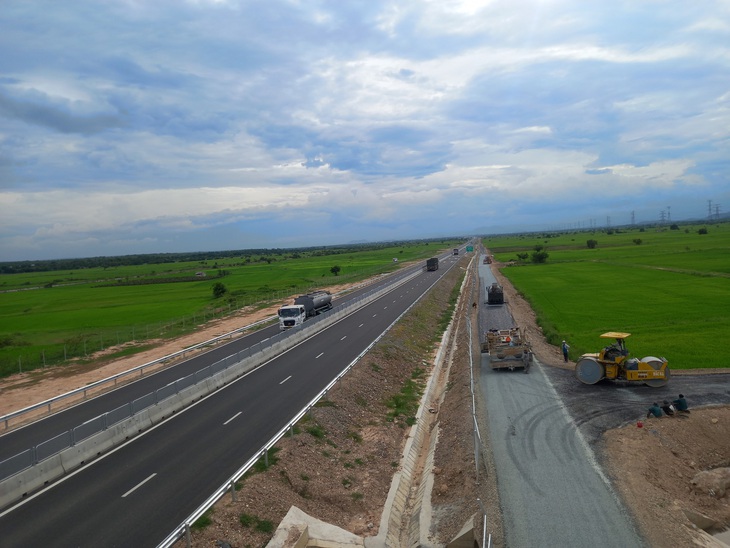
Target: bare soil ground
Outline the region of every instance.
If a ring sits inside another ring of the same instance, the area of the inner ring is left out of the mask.
[[[229,496],[221,500],[210,515],[210,525],[194,533],[193,546],[214,546],[222,540],[234,547],[263,546],[292,504],[313,516],[363,536],[376,536],[390,483],[400,459],[408,427],[405,415],[388,420],[387,400],[400,391],[417,369],[429,369],[435,349],[432,333],[438,318],[434,311],[446,308],[450,287],[447,281],[428,297],[426,310],[416,310],[372,350],[300,427],[300,434],[282,439],[267,471],[253,475],[244,480],[235,503]],[[730,524],[729,494],[711,493],[693,487],[691,482],[698,471],[730,465],[730,408],[694,409],[689,417],[659,419],[607,432],[599,457],[606,465],[608,475],[632,511],[650,547],[708,545],[688,519],[685,510],[694,510],[726,525]],[[446,543],[477,512],[476,497],[486,502],[493,522],[494,546],[503,545],[493,471],[477,484],[473,454],[468,369],[468,336],[463,324],[450,344],[455,347],[447,392],[443,403],[427,402],[438,415],[439,440],[434,464],[433,521],[431,534],[434,545]],[[19,375],[0,381],[0,415],[49,398],[230,331],[275,313],[273,309],[244,312],[224,321],[217,321],[195,334],[168,342],[127,359],[51,369]],[[545,341],[531,309],[494,267],[515,322],[527,332],[539,362],[554,367],[566,367],[558,349]],[[430,348],[430,354],[424,355],[423,348]]]

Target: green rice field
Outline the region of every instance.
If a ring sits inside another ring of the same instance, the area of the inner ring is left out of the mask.
[[[716,368],[730,367],[725,341],[730,331],[730,223],[681,226],[677,229],[622,230],[609,234],[603,231],[484,238],[483,243],[499,261],[515,263],[501,270],[533,307],[549,342],[558,345],[564,337],[571,346],[571,358],[575,359],[584,352],[597,352],[606,342],[598,336],[608,330],[632,333],[626,344],[633,355],[640,358],[651,355],[667,357],[671,369]],[[536,264],[517,256],[532,252],[540,245],[550,255],[544,264]],[[595,249],[588,249],[589,238],[597,242]],[[706,235],[698,233],[701,228],[707,229]]]
[[[66,363],[73,358],[84,359],[96,351],[132,341],[136,342],[179,335],[212,318],[225,316],[245,306],[259,307],[273,303],[286,303],[290,296],[329,286],[354,282],[395,270],[400,263],[429,258],[442,249],[449,249],[458,243],[448,240],[412,242],[399,244],[314,249],[250,255],[245,252],[203,261],[188,261],[5,274],[0,274],[0,376],[56,364]],[[213,285],[221,282],[227,290],[223,297],[213,298]],[[341,268],[336,275],[330,270],[335,266]]]

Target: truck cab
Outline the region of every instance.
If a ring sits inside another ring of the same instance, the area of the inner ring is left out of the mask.
[[[304,306],[296,304],[292,305],[283,306],[278,310],[279,326],[281,331],[295,327],[304,323],[307,317],[307,312]]]

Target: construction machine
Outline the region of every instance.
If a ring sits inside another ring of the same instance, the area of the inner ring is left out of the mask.
[[[487,304],[492,305],[497,305],[504,304],[504,296],[503,287],[499,284],[495,282],[486,288],[487,292]]]
[[[491,369],[506,369],[513,370],[517,368],[522,368],[525,373],[529,373],[529,368],[533,360],[532,349],[530,343],[518,327],[513,327],[508,329],[492,329],[488,330],[482,343],[481,348],[481,353],[488,353],[490,357],[490,365]]]
[[[666,358],[661,357],[647,356],[640,360],[636,358],[631,358],[625,344],[625,339],[629,337],[630,333],[614,332],[601,334],[601,338],[610,339],[615,339],[614,343],[605,347],[598,353],[591,353],[583,354],[576,364],[575,372],[577,379],[585,384],[595,384],[603,379],[620,380],[643,383],[651,387],[661,387],[667,384],[670,376],[670,372]]]

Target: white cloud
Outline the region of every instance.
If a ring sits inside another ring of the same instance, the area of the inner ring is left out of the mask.
[[[455,232],[498,223],[483,218],[508,213],[509,222],[538,224],[623,208],[629,198],[636,209],[660,195],[663,204],[697,202],[697,215],[703,215],[706,200],[728,201],[730,104],[728,92],[730,9],[726,2],[580,2],[576,0],[423,0],[323,3],[287,0],[256,3],[208,0],[108,3],[90,1],[61,7],[9,0],[0,25],[0,47],[14,55],[0,57],[0,248],[9,257],[38,257],[138,249],[164,251],[184,233],[186,245],[205,246],[211,237],[220,248],[238,247],[241,235],[260,245],[361,239]],[[299,220],[297,235],[287,226]],[[47,39],[36,40],[41,26]]]

